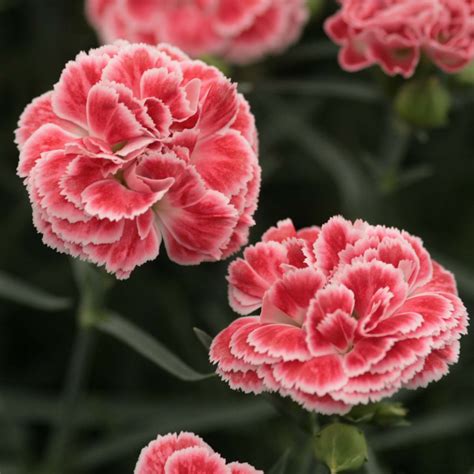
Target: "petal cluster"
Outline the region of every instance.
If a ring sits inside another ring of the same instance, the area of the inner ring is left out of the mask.
[[[180,51],[167,45],[152,46],[121,41],[80,55],[68,63],[53,90],[34,100],[22,114],[16,134],[20,155],[18,173],[25,181],[33,208],[34,223],[46,244],[57,250],[103,266],[119,278],[127,278],[135,267],[157,257],[163,239],[170,259],[180,264],[193,264],[225,258],[245,244],[257,205],[260,182],[257,148],[257,134],[253,116],[246,101],[236,88],[220,71],[201,62],[192,60]]]
[[[353,405],[379,401],[403,388],[423,387],[445,375],[458,358],[460,336],[466,332],[468,322],[466,310],[458,296],[453,276],[430,257],[419,239],[397,229],[370,225],[363,221],[350,222],[337,215],[320,228],[307,228],[297,232],[290,220],[283,221],[265,233],[261,242],[247,248],[243,256],[230,264],[228,277],[230,302],[234,310],[245,316],[259,309],[260,315],[239,317],[215,338],[209,354],[219,374],[232,388],[255,393],[274,391],[291,398],[307,409],[329,414],[348,412]]]
[[[474,3],[469,0],[341,0],[341,9],[325,23],[325,29],[332,40],[341,46],[339,58],[341,66],[348,71],[356,71],[378,63],[388,75],[400,74],[409,78],[414,72],[423,53],[440,68],[449,73],[459,71],[474,59]]]
[[[169,434],[165,436],[160,436],[143,449],[133,474],[249,474],[264,474],[248,464],[235,462],[229,464],[207,444],[199,437],[191,433],[183,432],[179,434]]]
[[[297,40],[308,17],[307,0],[186,0],[87,0],[87,13],[91,23],[97,30],[104,43],[123,38],[134,42],[138,41],[153,44],[164,41],[176,45],[194,57],[210,54],[218,55],[233,63],[245,63],[254,61],[266,55],[280,52]]]

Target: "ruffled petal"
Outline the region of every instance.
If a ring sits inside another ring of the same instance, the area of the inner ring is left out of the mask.
[[[213,136],[206,140],[198,143],[191,156],[191,162],[195,165],[197,170],[210,188],[218,191],[229,197],[238,193],[244,188],[251,179],[253,175],[253,163],[255,158],[255,154],[250,145],[239,133],[230,130],[225,133]]]

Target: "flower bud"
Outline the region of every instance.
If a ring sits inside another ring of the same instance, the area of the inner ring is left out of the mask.
[[[381,402],[365,405],[359,405],[354,407],[346,417],[349,420],[356,423],[373,423],[382,426],[399,426],[408,423],[405,419],[408,411],[401,403],[389,402]]]
[[[442,85],[438,78],[434,77],[421,80],[415,80],[408,82],[401,87],[395,99],[395,108],[400,117],[412,125],[423,128],[432,128],[442,126],[446,124],[451,106],[451,97],[448,90]]]

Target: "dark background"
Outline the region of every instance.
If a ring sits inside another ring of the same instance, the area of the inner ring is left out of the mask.
[[[469,309],[474,303],[474,116],[469,89],[455,90],[456,100],[448,126],[432,131],[408,131],[394,124],[390,99],[384,95],[376,70],[352,75],[342,72],[335,61],[336,50],[324,37],[318,17],[308,25],[303,40],[283,56],[232,73],[241,83],[257,117],[261,140],[261,163],[264,175],[260,204],[250,241],[256,242],[263,231],[280,219],[291,216],[298,227],[322,223],[335,214],[401,227],[423,238],[428,249],[456,273],[462,297]],[[267,471],[289,447],[292,473],[325,472],[311,464],[311,450],[298,427],[272,408],[265,398],[236,394],[216,379],[192,384],[178,381],[126,347],[103,334],[96,337],[88,381],[76,410],[75,435],[63,473],[131,474],[140,449],[158,433],[180,430],[197,431],[227,459],[247,461]],[[69,259],[45,247],[31,224],[31,211],[26,193],[15,171],[18,155],[12,136],[20,113],[32,98],[52,88],[65,64],[80,51],[98,45],[95,35],[84,19],[82,0],[0,0],[0,275],[11,275],[53,294],[78,299]],[[53,474],[42,468],[49,436],[59,417],[59,402],[76,331],[74,309],[52,312],[43,311],[12,301],[4,287],[0,301],[0,473],[5,474]],[[471,335],[463,338],[460,363],[440,382],[415,392],[402,392],[399,396],[409,407],[411,427],[371,431],[368,435],[382,467],[370,464],[367,473],[473,474],[474,468],[474,346]],[[209,371],[206,353],[191,330],[194,325],[214,335],[235,317],[227,304],[225,276],[228,261],[188,268],[169,263],[164,251],[158,260],[139,268],[126,283],[117,283],[111,293],[108,305],[161,341],[189,364],[202,371]]]

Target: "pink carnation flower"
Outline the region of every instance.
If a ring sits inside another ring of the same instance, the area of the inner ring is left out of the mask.
[[[142,450],[133,474],[263,474],[263,471],[258,470],[246,463],[234,463],[226,464],[226,461],[199,437],[194,434],[185,432],[178,434],[169,434],[165,436],[160,436]]]
[[[274,391],[291,398],[307,409],[327,414],[343,414],[355,405],[378,401],[393,394],[400,389],[423,387],[445,375],[458,358],[460,336],[466,332],[468,322],[465,308],[458,296],[453,276],[430,258],[419,239],[397,229],[370,225],[363,221],[350,222],[340,217],[334,217],[321,228],[309,228],[296,232],[290,219],[282,222],[265,234],[261,242],[246,249],[243,256],[230,265],[228,278],[230,301],[234,310],[244,315],[260,310],[260,315],[239,318],[217,336],[212,343],[210,356],[219,374],[232,388],[255,393]]]
[[[164,45],[156,47],[119,42],[77,56],[75,60],[68,63],[53,90],[34,100],[22,114],[16,136],[20,152],[18,172],[25,180],[32,204],[35,226],[43,235],[44,242],[56,250],[102,265],[119,278],[127,278],[135,267],[156,258],[163,238],[170,259],[180,264],[193,264],[225,258],[245,244],[256,208],[260,182],[260,170],[257,159],[257,135],[254,120],[246,101],[220,71],[201,62],[191,60],[177,49]]]
[[[104,44],[120,38],[132,41],[141,41],[152,44],[164,41],[174,44],[193,56],[199,56],[209,54],[218,55],[231,62],[244,63],[254,61],[267,54],[278,53],[297,40],[308,17],[307,0],[189,0],[185,1],[179,0],[87,0],[87,13],[91,23],[97,29]]]
[[[470,0],[341,0],[341,9],[326,21],[325,28],[331,39],[342,47],[339,56],[341,67],[349,71],[357,71],[378,63],[388,75],[400,74],[409,78],[414,72],[419,61],[421,53],[425,53],[437,66],[449,73],[459,71],[474,59],[474,3]]]

